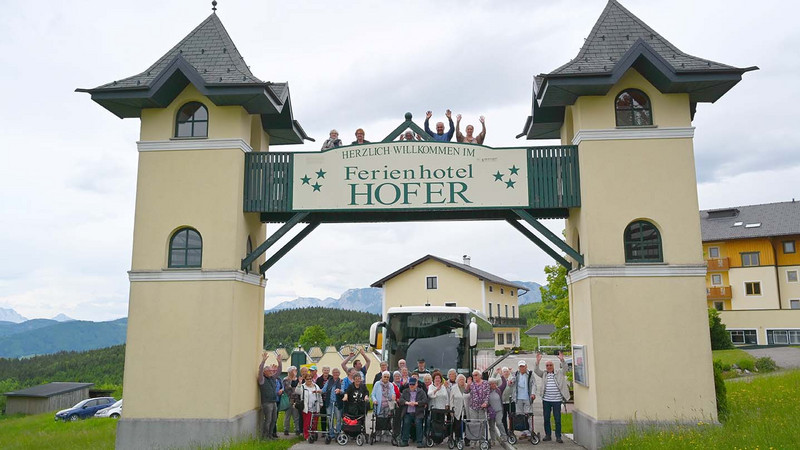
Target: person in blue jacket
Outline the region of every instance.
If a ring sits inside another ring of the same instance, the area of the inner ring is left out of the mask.
[[[455,127],[451,115],[451,111],[448,109],[445,114],[448,119],[450,128],[446,134],[444,131],[444,122],[436,122],[436,133],[432,132],[429,127],[429,121],[432,116],[432,111],[427,111],[423,129],[432,137],[434,141],[444,142],[448,142],[453,138]]]

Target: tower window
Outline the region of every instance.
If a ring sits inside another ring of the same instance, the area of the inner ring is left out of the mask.
[[[202,104],[198,102],[190,102],[181,107],[178,112],[176,120],[175,137],[208,137],[208,112],[206,107]]]
[[[653,262],[663,262],[662,248],[660,234],[657,228],[650,222],[642,220],[633,222],[626,227],[624,235],[625,259],[626,263]]]
[[[202,239],[199,233],[195,230],[191,228],[182,228],[175,232],[170,240],[169,251],[169,258],[168,267],[173,268],[197,268],[201,267],[202,257]]]
[[[626,89],[619,94],[616,98],[615,104],[616,114],[616,126],[649,126],[653,124],[651,104],[647,95],[642,91],[635,89]]]

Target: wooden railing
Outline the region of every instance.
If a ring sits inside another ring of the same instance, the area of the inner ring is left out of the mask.
[[[732,298],[731,286],[716,286],[714,287],[707,287],[707,300],[726,300]]]
[[[707,268],[708,272],[712,272],[725,271],[729,270],[730,265],[729,262],[729,257],[724,257],[726,258],[707,259]]]

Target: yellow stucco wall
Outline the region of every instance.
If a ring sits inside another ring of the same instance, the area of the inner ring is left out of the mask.
[[[767,345],[766,330],[771,329],[800,329],[800,310],[750,310],[748,311],[724,311],[720,312],[721,321],[725,324],[728,330],[748,330],[752,329],[757,330],[758,345]]]
[[[130,300],[124,381],[125,391],[125,417],[130,418],[229,418],[258,407],[256,380],[261,353],[261,340],[256,338],[263,335],[263,288],[237,281],[174,282],[132,282]]]
[[[484,311],[481,282],[474,276],[458,269],[449,268],[438,261],[429,259],[385,282],[384,286],[385,306],[384,315],[388,308],[399,306],[422,306],[428,303],[432,306],[444,306],[448,302],[456,302],[457,306],[470,308],[480,311]],[[438,289],[426,289],[426,280],[427,276],[438,276]]]
[[[266,238],[266,226],[260,222],[258,214],[245,214],[242,210],[244,153],[237,145],[226,149],[140,151],[131,273],[157,278],[176,277],[181,281],[131,281],[125,375],[126,418],[230,418],[258,407],[256,379],[263,337],[264,287],[245,282],[209,280],[191,281],[180,279],[240,271],[241,258],[246,257],[248,237],[255,248]],[[241,139],[258,150],[267,148],[269,138],[260,128],[260,120],[240,107],[217,107],[190,85],[167,108],[142,111],[141,140],[146,141],[168,141],[173,135],[176,111],[188,101],[201,101],[209,110],[209,139],[180,140],[200,143],[215,139]],[[203,238],[202,267],[197,269],[168,269],[169,241],[174,231],[185,226],[194,227]]]
[[[647,94],[651,101],[653,121],[654,125],[660,127],[686,127],[691,126],[689,102],[689,94],[663,94],[659,91],[634,69],[629,69],[607,95],[601,96],[587,96],[579,97],[570,109],[574,122],[564,126],[573,128],[576,133],[580,130],[607,129],[616,128],[615,101],[618,94],[625,89],[632,88],[638,89]]]
[[[778,309],[780,304],[778,294],[776,267],[764,266],[756,267],[733,268],[728,272],[732,294],[731,308],[735,310],[742,309]],[[761,295],[745,295],[745,282],[760,282],[761,286]]]
[[[208,130],[208,139],[241,138],[250,145],[252,133],[252,116],[240,106],[217,106],[206,97],[201,94],[193,85],[189,84],[166,108],[150,108],[142,110],[141,121],[140,140],[145,141],[173,139],[175,131],[175,122],[178,110],[185,104],[192,101],[197,101],[205,105],[209,112]]]
[[[572,285],[573,298],[578,299],[572,323],[573,343],[587,345],[589,388],[575,384],[576,406],[600,420],[659,420],[667,421],[700,419],[709,420],[716,416],[709,335],[702,277],[604,278],[584,279]]]
[[[672,139],[589,140],[580,142],[579,151],[582,208],[571,209],[566,228],[566,240],[576,245],[579,237],[585,265],[601,265],[624,264],[623,231],[630,222],[641,219],[653,222],[661,233],[665,264],[696,264],[703,261],[700,243],[700,230],[692,138],[677,138]],[[637,88],[649,95],[653,108],[654,124],[659,127],[690,127],[688,96],[684,94],[661,94],[632,68],[605,96],[580,97],[572,108],[575,132],[585,129],[616,129],[614,102],[616,95],[625,88]],[[608,199],[619,199],[612,204]]]
[[[575,408],[598,420],[648,420],[671,421],[714,420],[716,412],[703,276],[677,276],[672,265],[704,265],[699,219],[692,138],[615,139],[613,133],[605,140],[583,139],[579,145],[579,163],[581,174],[581,208],[571,209],[566,225],[566,239],[584,255],[585,271],[614,269],[621,273],[640,264],[625,264],[623,233],[629,222],[642,219],[652,222],[660,231],[664,263],[646,265],[652,270],[664,273],[657,277],[611,275],[591,275],[570,284],[571,331],[573,345],[586,345],[589,387],[575,384]],[[631,68],[606,95],[580,97],[565,117],[573,120],[562,128],[562,138],[588,130],[616,130],[614,99],[624,88],[635,88],[644,91],[651,99],[654,124],[648,131],[671,127],[691,127],[689,97],[685,94],[662,94],[637,72]],[[638,131],[628,126],[624,131],[629,136]]]

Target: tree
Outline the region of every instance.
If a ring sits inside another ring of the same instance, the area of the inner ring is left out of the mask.
[[[298,342],[303,347],[307,349],[314,346],[319,346],[323,348],[328,344],[328,338],[325,329],[319,325],[313,325],[306,327]]]
[[[547,284],[539,288],[542,295],[543,307],[538,311],[538,315],[542,323],[554,323],[556,330],[550,337],[558,344],[566,346],[571,346],[569,299],[568,289],[566,279],[567,269],[560,265],[545,266],[545,271],[547,278]]]
[[[726,329],[726,325],[722,324],[721,319],[717,310],[713,308],[708,308],[708,315],[710,331],[711,346],[712,350],[721,350],[734,348],[729,334]]]

